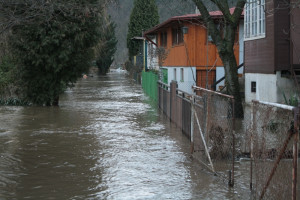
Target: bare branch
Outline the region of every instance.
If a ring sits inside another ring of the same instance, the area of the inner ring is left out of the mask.
[[[237,26],[239,22],[239,20],[242,14],[244,7],[246,3],[246,0],[239,0],[236,5],[234,12],[232,15],[232,21],[235,26]]]
[[[227,0],[210,0],[217,5],[219,9],[223,14],[225,20],[229,22],[231,22],[231,14],[229,8],[229,6]]]
[[[201,14],[201,16],[207,26],[208,29],[211,34],[213,40],[217,46],[221,44],[222,42],[221,33],[220,35],[220,30],[218,30],[214,22],[214,21],[210,15],[208,9],[207,11],[207,7],[204,4],[202,0],[193,0],[194,4],[195,3]]]

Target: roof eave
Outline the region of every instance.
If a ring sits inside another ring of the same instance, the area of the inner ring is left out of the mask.
[[[173,17],[171,18],[170,18],[164,22],[144,32],[144,35],[148,35],[155,34],[160,30],[167,27],[167,25],[171,24],[173,22],[179,22],[189,20],[193,20],[198,18],[200,17]]]
[[[151,29],[145,31],[143,36],[156,34],[160,30],[164,28],[166,28],[167,25],[173,22],[178,21],[194,20],[199,19],[201,18],[201,14],[191,14],[189,15],[177,16],[170,18],[164,22],[160,24],[159,24]],[[211,15],[212,18],[216,20],[217,19],[221,19],[223,18],[223,14],[219,15]],[[243,19],[244,17],[243,13],[240,17],[240,19]],[[232,7],[231,9],[233,9]]]

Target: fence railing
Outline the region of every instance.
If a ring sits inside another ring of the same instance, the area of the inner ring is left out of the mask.
[[[280,104],[257,101],[253,101],[250,107],[245,107],[244,112],[244,119],[239,119],[234,117],[234,109],[235,101],[232,96],[198,87],[193,87],[195,94],[188,94],[182,91],[178,90],[176,82],[172,82],[169,86],[160,82],[158,83],[159,97],[159,106],[164,112],[191,140],[191,151],[194,157],[215,174],[227,180],[230,187],[237,184],[245,188],[250,188],[252,195],[254,199],[290,199],[297,200],[296,196],[300,194],[300,187],[297,187],[297,180],[300,180],[300,170],[298,167],[300,152],[298,148],[299,144],[299,110],[300,106],[294,107]],[[243,165],[243,171],[236,171],[240,169],[236,165],[242,161],[246,161]]]
[[[193,152],[201,162],[213,172],[227,179],[230,186],[234,186],[234,171],[235,159],[237,150],[235,144],[235,128],[234,107],[234,97],[199,87],[193,87],[195,94],[191,102],[192,104],[192,122],[193,126],[192,133],[192,138]]]
[[[182,129],[183,133],[190,137],[191,122],[190,118],[191,118],[190,95],[181,90],[177,89],[177,82],[173,81],[174,82],[171,82],[170,86],[161,82],[158,82],[158,91],[159,106],[163,111],[170,119],[173,122],[181,129]]]
[[[158,98],[159,108],[163,110],[164,114],[168,116],[170,118],[171,115],[170,110],[170,92],[169,87],[168,85],[161,82],[158,82],[159,87],[158,88]]]
[[[252,126],[250,140],[251,163],[250,166],[250,187],[253,191],[254,196],[258,199],[292,199],[296,200],[297,188],[297,166],[299,153],[298,149],[299,137],[299,108],[285,105],[258,101],[252,101]]]

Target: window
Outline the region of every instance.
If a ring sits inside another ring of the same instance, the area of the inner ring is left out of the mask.
[[[184,82],[184,68],[181,68],[180,75],[180,81],[183,82]]]
[[[244,17],[245,22],[244,31],[245,36],[245,40],[250,39],[255,39],[265,37],[265,11],[264,13],[265,5],[265,0],[247,0],[247,4],[245,6],[245,19]]]
[[[251,85],[251,92],[256,93],[256,82],[253,82],[252,80]]]
[[[178,28],[172,29],[172,45],[177,45],[183,43],[183,35],[182,31],[180,27],[176,27]]]
[[[173,71],[174,75],[173,73],[174,81],[178,80],[177,79],[176,74],[176,69],[175,67]]]
[[[198,70],[196,71],[197,75],[196,85],[200,87],[205,88],[214,89],[212,88],[211,87],[214,82],[215,82],[216,78],[216,71],[214,70],[209,71],[209,72],[206,70]]]
[[[167,32],[161,32],[160,37],[160,46],[165,47],[167,47]]]

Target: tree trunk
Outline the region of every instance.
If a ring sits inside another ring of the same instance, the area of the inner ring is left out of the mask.
[[[244,113],[243,112],[242,97],[241,99],[240,87],[238,77],[238,72],[236,60],[233,52],[226,54],[221,56],[224,66],[226,80],[225,78],[227,93],[233,95],[235,99],[235,105],[234,103],[235,108],[234,109],[235,111],[234,116],[238,118],[243,118]]]
[[[53,101],[52,106],[58,106],[59,104],[59,96],[55,97],[55,99]]]

